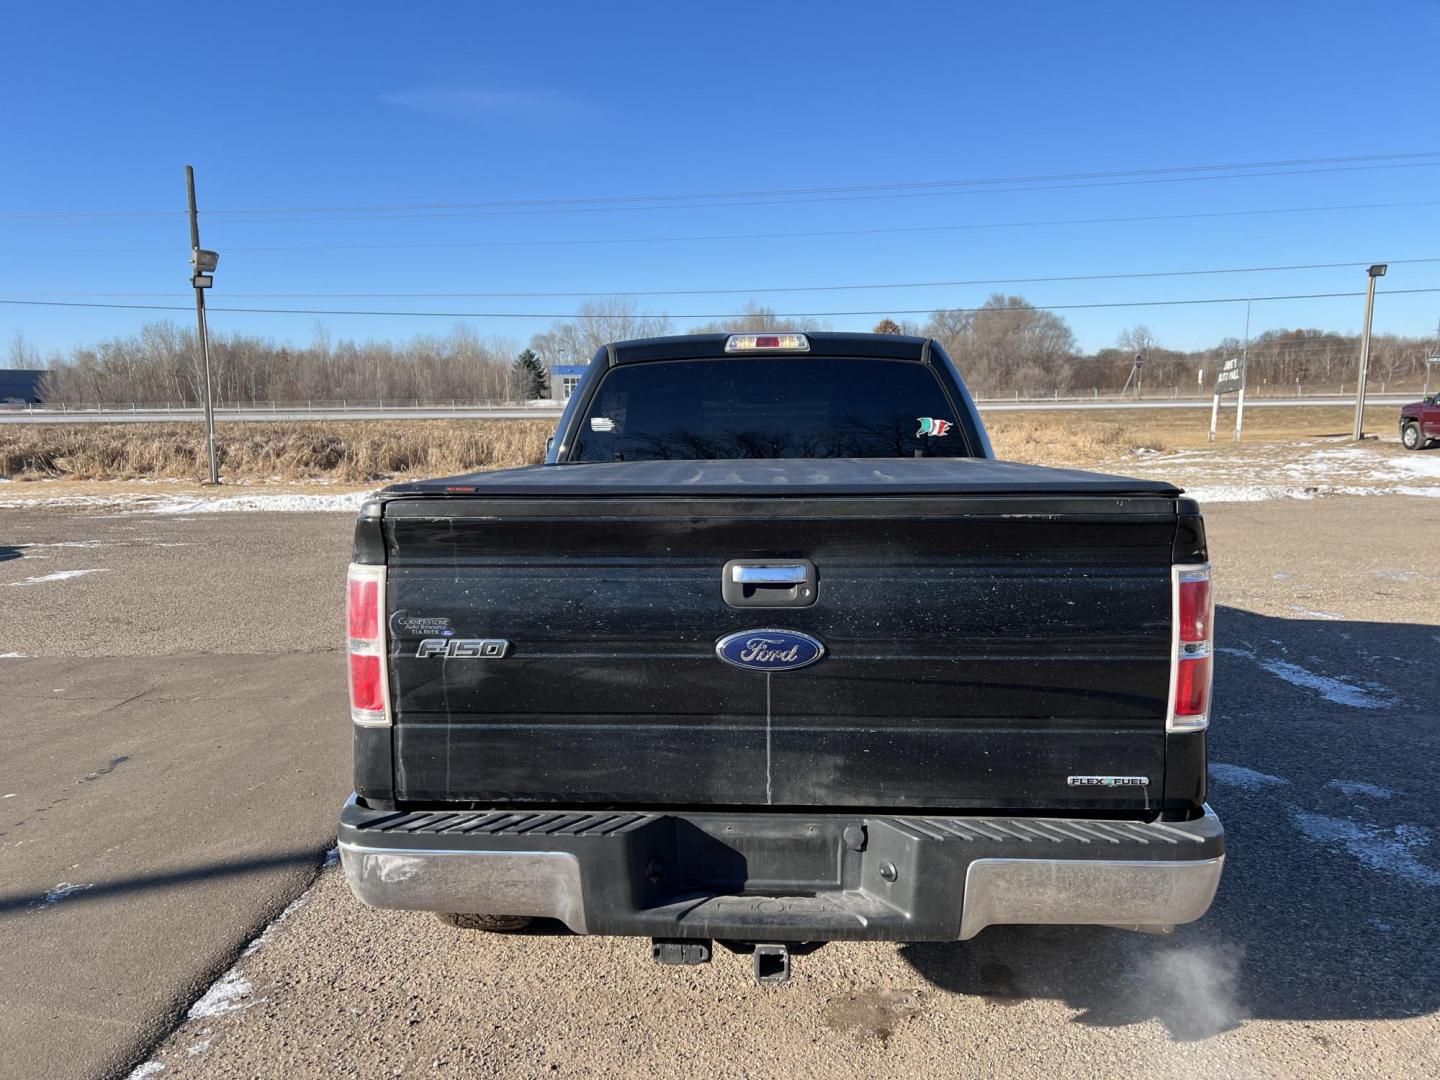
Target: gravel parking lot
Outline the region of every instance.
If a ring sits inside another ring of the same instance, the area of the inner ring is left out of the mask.
[[[1433,675],[1440,666],[1440,500],[1389,495],[1215,504],[1207,509],[1221,605],[1211,799],[1231,835],[1226,879],[1210,916],[1165,938],[1098,929],[992,928],[963,945],[833,944],[799,960],[789,986],[760,990],[749,981],[748,960],[722,953],[706,968],[657,968],[640,940],[574,938],[549,928],[516,937],[452,931],[425,915],[367,910],[352,899],[336,868],[321,868],[348,780],[348,734],[337,631],[350,517],[331,513],[161,514],[33,507],[0,511],[0,727],[7,749],[0,794],[0,1043],[0,1076],[117,1075],[144,1059],[141,1076],[478,1075],[1064,1075],[1365,1076],[1440,1073],[1439,815],[1431,792],[1440,743]]]

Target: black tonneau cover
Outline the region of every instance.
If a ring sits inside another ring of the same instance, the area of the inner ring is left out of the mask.
[[[994,495],[1140,495],[1177,496],[1182,490],[1166,482],[980,458],[836,459],[766,459],[658,461],[541,465],[398,484],[381,491],[381,498],[415,495],[598,496],[730,495],[735,496]]]

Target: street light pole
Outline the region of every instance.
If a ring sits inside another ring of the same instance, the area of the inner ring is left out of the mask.
[[[195,291],[198,331],[198,340],[203,370],[204,408],[210,485],[219,485],[218,462],[215,437],[212,384],[204,290],[213,284],[213,276],[206,271],[213,271],[218,263],[218,254],[200,249],[200,242],[193,166],[186,165],[186,176],[191,246],[192,282]]]
[[[1363,437],[1364,410],[1370,360],[1371,338],[1374,298],[1377,279],[1386,274],[1387,264],[1375,264],[1368,268],[1368,281],[1365,320],[1363,328],[1353,431],[1353,439],[1359,442]]]

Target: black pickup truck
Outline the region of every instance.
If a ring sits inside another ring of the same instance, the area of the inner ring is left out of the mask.
[[[1204,801],[1213,612],[1204,525],[1196,504],[1165,483],[998,461],[957,368],[934,340],[887,335],[778,333],[673,337],[615,343],[597,353],[564,412],[544,465],[390,486],[361,510],[347,592],[356,792],[340,816],[339,849],[353,892],[374,907],[432,910],[458,924],[497,927],[538,915],[561,921],[571,932],[647,936],[662,963],[704,962],[713,942],[754,952],[757,977],[778,982],[801,945],[840,939],[957,940],[993,924],[1069,923],[1164,929],[1205,913],[1223,870],[1224,832]]]

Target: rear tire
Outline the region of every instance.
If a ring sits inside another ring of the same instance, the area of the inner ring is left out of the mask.
[[[504,933],[520,931],[527,928],[532,922],[532,917],[486,914],[437,912],[436,916],[442,923],[457,929]]]
[[[1401,441],[1406,448],[1412,450],[1419,450],[1424,449],[1428,441],[1422,434],[1420,426],[1417,422],[1411,421],[1402,426],[1401,435]]]

